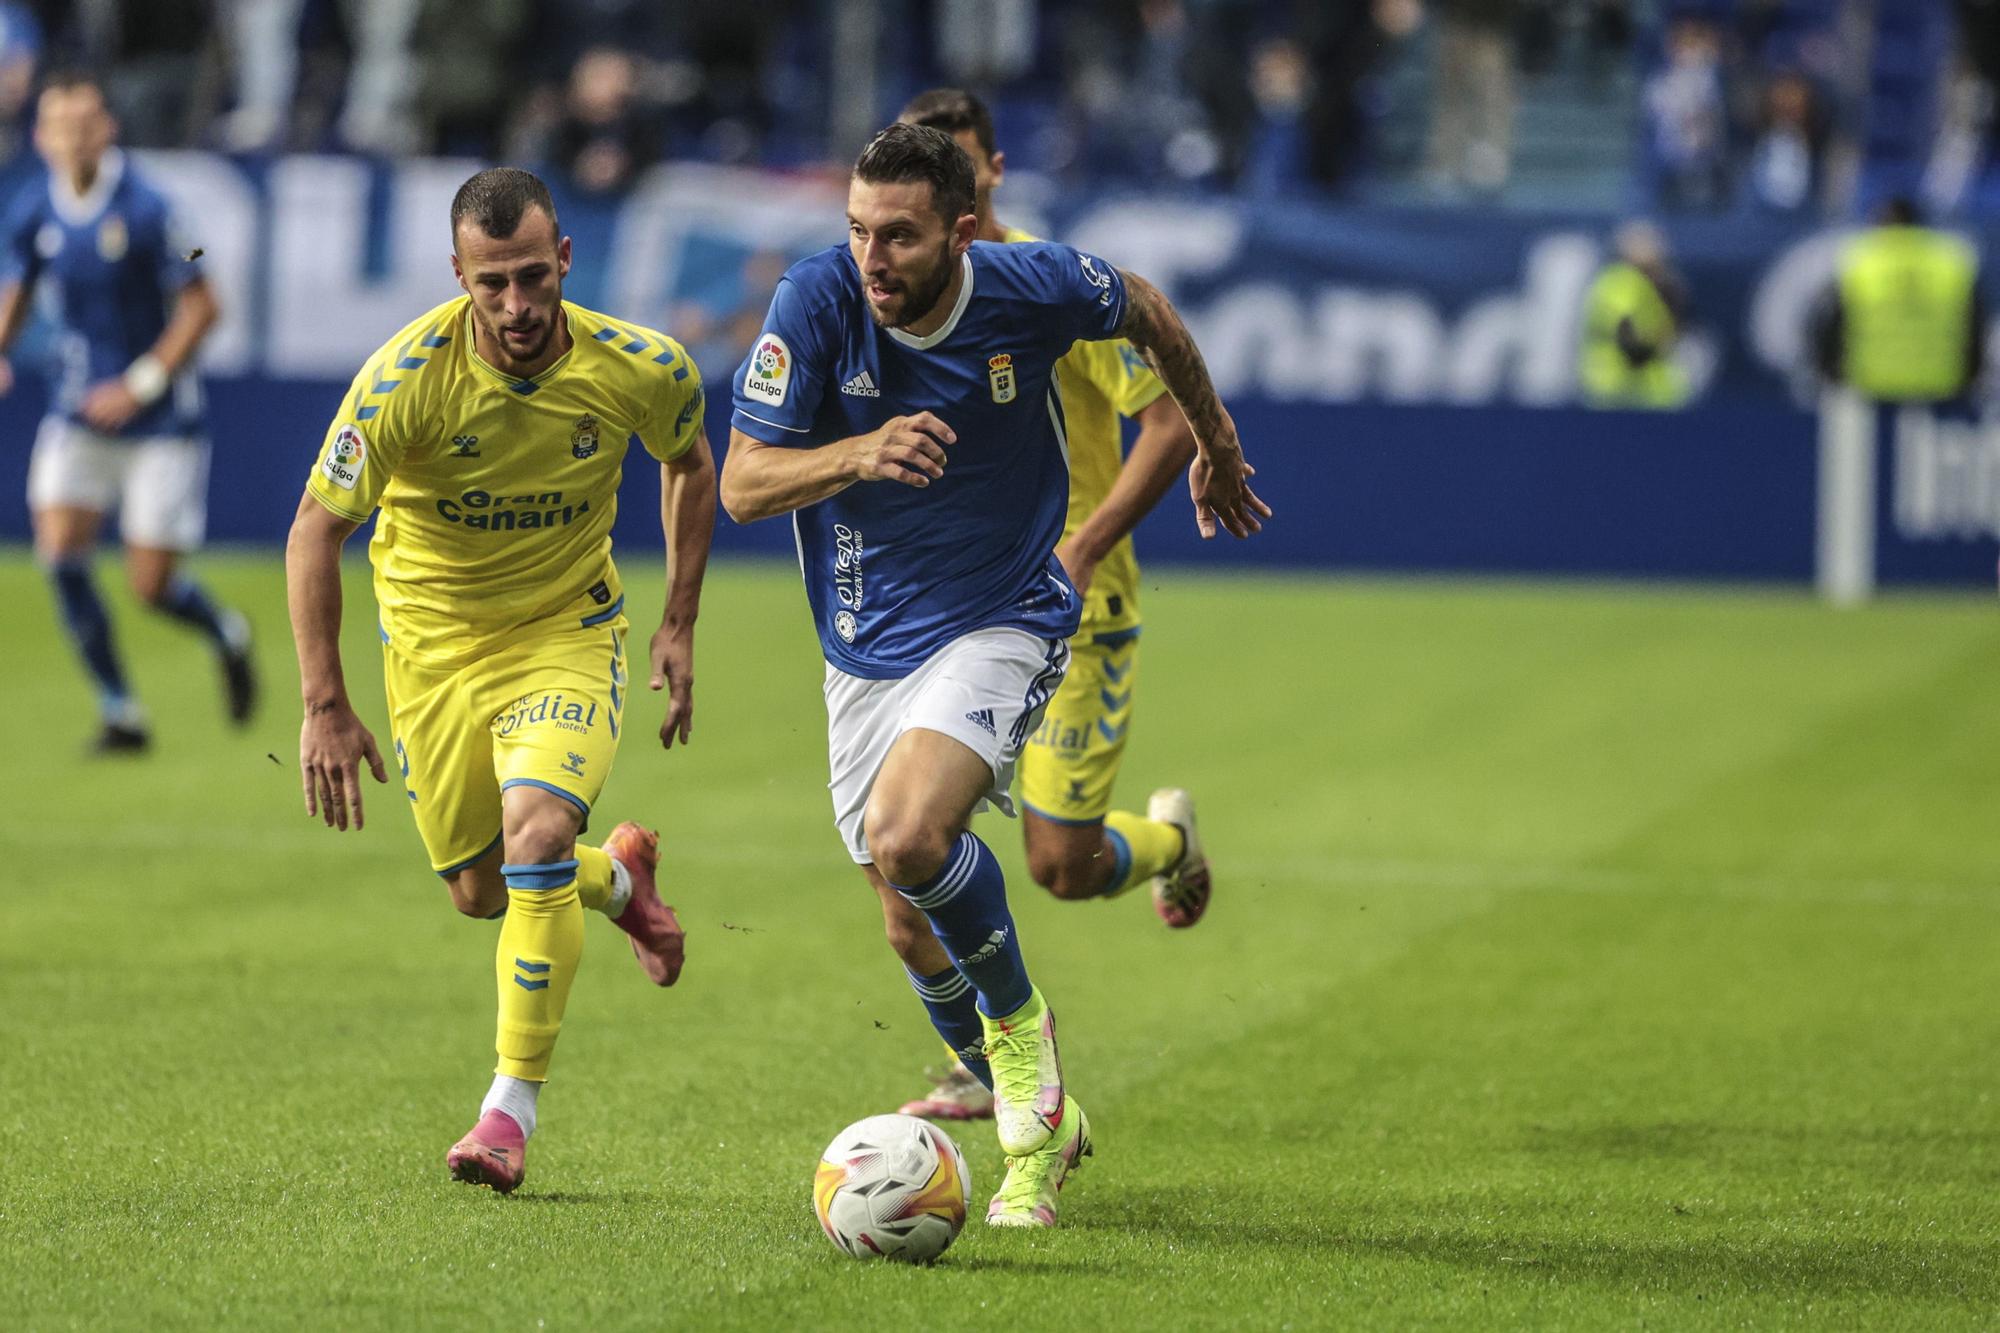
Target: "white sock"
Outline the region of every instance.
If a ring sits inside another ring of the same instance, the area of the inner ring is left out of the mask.
[[[536,1127],[538,1095],[543,1085],[539,1082],[525,1080],[505,1075],[496,1075],[493,1083],[481,1105],[481,1116],[490,1110],[499,1109],[520,1124],[525,1139],[533,1136]]]
[[[612,886],[609,900],[604,910],[606,915],[615,918],[623,914],[630,903],[633,891],[633,883],[630,871],[624,863],[616,857],[611,857]]]

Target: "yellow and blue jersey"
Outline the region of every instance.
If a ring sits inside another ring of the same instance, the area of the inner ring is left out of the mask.
[[[563,302],[573,347],[533,379],[516,379],[487,364],[475,351],[470,298],[463,296],[432,310],[396,334],[363,366],[328,431],[307,489],[326,508],[357,523],[382,510],[369,548],[383,635],[400,653],[426,666],[447,667],[473,661],[523,633],[605,623],[620,614],[623,592],[610,554],[621,466],[632,442],[664,463],[689,450],[703,431],[703,385],[693,362],[673,338]]]
[[[1078,341],[1057,364],[1058,390],[1068,431],[1070,490],[1063,538],[1071,537],[1107,497],[1122,468],[1124,455],[1121,418],[1134,417],[1166,392],[1165,387],[1128,340]],[[1085,597],[1081,632],[1091,635],[1127,630],[1139,623],[1138,600],[1139,570],[1130,534],[1118,541],[1098,564]],[[1007,229],[1006,240],[1011,243],[1032,242],[1038,238],[1017,229]]]

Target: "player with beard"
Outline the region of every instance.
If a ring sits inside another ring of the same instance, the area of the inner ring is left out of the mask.
[[[974,173],[967,155],[942,131],[899,123],[881,132],[860,155],[850,181],[847,242],[794,264],[777,288],[766,324],[738,375],[722,502],[738,522],[791,512],[824,660],[835,825],[878,896],[891,943],[943,1039],[994,1092],[997,1134],[1010,1166],[987,1219],[1008,1226],[1052,1226],[1058,1189],[1092,1147],[1086,1117],[1066,1090],[1051,1010],[1028,976],[997,860],[968,824],[989,803],[1012,815],[1011,771],[1065,672],[1082,602],[1055,552],[1068,502],[1068,462],[1054,366],[1076,340],[1126,338],[1147,357],[1192,424],[1198,450],[1189,478],[1200,531],[1249,536],[1271,512],[1248,488],[1249,468],[1191,337],[1153,285],[1061,244],[975,244]]]
[[[387,780],[379,748],[347,698],[339,651],[341,544],[380,507],[370,550],[395,755],[429,859],[462,914],[501,919],[496,959],[499,1065],[476,1124],[446,1156],[454,1178],[508,1192],[520,1184],[539,1099],[581,952],[586,907],[613,918],[654,984],[671,986],[683,964],[683,931],[656,893],[657,833],[622,822],[598,848],[579,843],[617,752],[626,684],[624,595],[611,556],[611,529],[628,441],[659,459],[668,559],[666,613],[650,644],[651,688],[669,690],[662,745],[690,738],[693,631],[714,518],[714,468],[703,431],[701,377],[674,340],[562,300],[571,249],[545,185],[529,173],[502,167],[471,177],[452,202],[453,269],[466,295],[430,311],[395,335],[361,370],[332,425],[298,508],[287,552],[288,590],[306,708],[300,747],[306,809],[337,829],[363,826],[360,764]]]
[[[1056,553],[1084,598],[1082,622],[1072,641],[1071,668],[1023,750],[1019,766],[1023,830],[1029,870],[1039,885],[1063,900],[1109,899],[1147,884],[1156,914],[1171,927],[1186,928],[1202,919],[1212,882],[1189,791],[1172,787],[1153,791],[1144,814],[1112,807],[1112,797],[1134,714],[1142,631],[1138,567],[1130,534],[1195,455],[1193,430],[1164,385],[1128,342],[1078,341],[1057,365],[1071,478],[1066,524]],[[992,196],[1005,179],[1005,155],[996,145],[991,114],[980,98],[963,89],[939,88],[922,93],[906,106],[900,119],[949,133],[973,162],[980,241],[1023,243],[1038,239],[997,219]],[[992,1115],[993,1094],[955,1059],[932,1073],[933,1090],[901,1106],[904,1113],[951,1119],[977,1119]],[[1124,449],[1121,417],[1139,426],[1128,456]]]

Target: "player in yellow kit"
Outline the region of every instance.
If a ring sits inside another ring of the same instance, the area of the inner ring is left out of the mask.
[[[669,581],[665,618],[650,642],[651,687],[670,691],[661,743],[688,740],[692,709],[692,634],[713,525],[715,472],[704,434],[700,374],[674,340],[561,300],[571,252],[544,184],[525,171],[482,171],[463,185],[452,205],[453,269],[467,295],[432,310],[394,336],[363,368],[333,421],[300,503],[287,550],[288,589],[306,707],[300,752],[307,810],[339,829],[362,827],[361,763],[386,782],[382,754],[348,701],[338,649],[340,545],[379,508],[370,550],[395,755],[426,850],[461,913],[502,920],[496,962],[499,1066],[475,1126],[446,1157],[454,1177],[505,1192],[517,1186],[582,943],[584,909],[611,915],[655,984],[672,985],[683,960],[682,928],[656,892],[657,834],[624,822],[598,848],[579,844],[625,729],[627,619],[610,543],[618,485],[630,443],[660,460]]]
[[[1170,927],[1188,927],[1201,918],[1211,894],[1190,794],[1177,787],[1153,792],[1145,816],[1112,808],[1112,793],[1131,721],[1140,647],[1138,568],[1129,534],[1196,457],[1195,435],[1163,385],[1129,341],[1077,342],[1056,367],[1068,440],[1071,488],[1064,534],[1056,553],[1086,601],[1068,673],[1019,762],[1026,853],[1032,876],[1063,900],[1114,897],[1147,882],[1156,911]],[[899,119],[950,133],[974,165],[979,241],[1018,242],[1035,238],[996,219],[991,195],[1004,179],[1005,154],[996,148],[990,113],[980,99],[965,90],[946,88],[919,94]],[[903,1113],[954,1119],[983,1118],[992,1113],[992,1093],[956,1060],[937,1074],[934,1091],[902,1106]],[[1123,450],[1121,417],[1135,420],[1140,428],[1128,455]]]

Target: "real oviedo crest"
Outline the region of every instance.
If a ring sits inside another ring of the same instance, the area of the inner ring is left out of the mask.
[[[1014,400],[1017,392],[1015,374],[1010,354],[1002,353],[989,358],[988,363],[992,400],[998,404],[1005,404]]]

